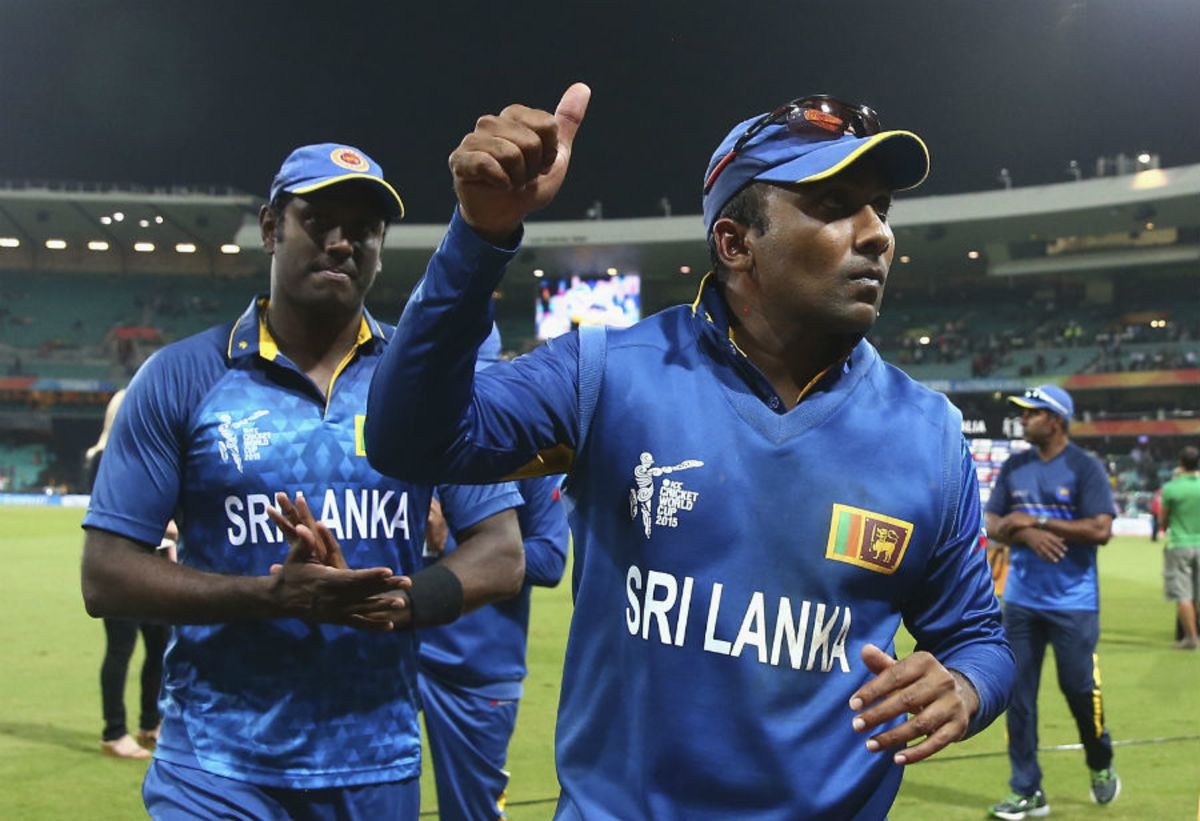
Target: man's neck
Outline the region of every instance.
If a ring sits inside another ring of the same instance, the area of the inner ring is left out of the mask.
[[[861,337],[844,337],[801,333],[790,336],[776,334],[760,315],[743,319],[735,318],[730,322],[734,340],[747,357],[763,374],[789,411],[794,407],[815,379],[835,364],[844,360],[851,353]]]
[[[1053,437],[1047,442],[1037,446],[1039,458],[1044,462],[1052,460],[1066,448],[1069,442],[1069,438],[1064,433]]]
[[[356,345],[363,312],[361,306],[352,312],[307,312],[290,305],[272,300],[267,311],[268,328],[280,351],[306,373],[323,368],[334,367]]]

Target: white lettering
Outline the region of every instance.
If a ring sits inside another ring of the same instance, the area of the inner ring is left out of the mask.
[[[659,491],[658,502],[656,513],[656,525],[671,527],[678,527],[678,519],[675,513],[679,510],[692,510],[700,492],[696,491],[686,491],[681,481],[664,479]]]
[[[397,499],[394,491],[373,489],[344,490],[341,497],[332,488],[324,491],[319,518],[339,540],[394,538],[410,539],[408,493],[402,492]],[[270,520],[267,509],[274,505],[275,494],[250,493],[243,497],[233,496],[225,497],[223,504],[227,522],[226,534],[231,546],[285,543],[282,530]],[[394,510],[388,511],[389,502],[396,505]],[[297,492],[297,499],[304,494]]]
[[[264,494],[248,494],[247,503],[250,537],[251,544],[259,544],[259,531],[261,530],[263,542],[270,544],[276,541],[273,531],[274,527],[266,511],[271,504],[271,497]]]
[[[844,616],[842,626],[832,647],[829,666],[824,668],[827,673],[832,667],[832,661],[836,658],[839,662],[842,672],[848,673],[850,669],[846,655],[846,642],[851,624],[851,611],[849,607],[843,608]]]
[[[642,581],[641,570],[635,565],[631,565],[627,573],[626,582],[626,592],[629,605],[626,609],[626,620],[628,629],[631,635],[637,635],[640,621],[640,601],[635,592],[640,592]]]
[[[837,666],[843,674],[851,672],[846,650],[853,618],[849,607],[779,597],[773,620],[768,612],[766,593],[753,590],[747,600],[739,628],[733,641],[718,637],[717,632],[724,590],[723,583],[712,583],[703,646],[704,651],[736,658],[743,656],[747,648],[754,648],[757,662],[779,667],[782,661],[793,669],[829,673]],[[630,635],[650,642],[654,637],[662,644],[683,647],[687,639],[687,628],[695,579],[689,576],[680,578],[666,572],[642,569],[632,564],[626,572],[626,594],[625,623]]]
[[[366,525],[368,513],[368,490],[362,489],[357,496],[352,489],[346,488],[344,495],[345,499],[346,533],[352,533],[365,534],[367,529]]]
[[[721,583],[713,583],[706,628],[704,646],[705,651],[726,655],[730,654],[730,641],[715,638],[715,630],[723,586]]]
[[[816,607],[813,629],[806,668],[806,670],[812,670],[818,649],[821,653],[822,661],[821,668],[827,672],[831,669],[829,654],[830,650],[829,646],[832,630],[837,620],[838,613],[840,608],[835,606],[831,617],[828,622],[823,621],[827,606],[823,603],[818,603]]]
[[[810,601],[802,600],[799,619],[793,624],[791,602],[786,598],[781,598],[776,623],[776,629],[770,663],[777,667],[779,663],[782,643],[786,637],[790,664],[793,669],[799,670],[803,663],[805,642],[807,635]]]
[[[765,631],[765,621],[764,598],[763,593],[755,591],[752,596],[731,652],[732,657],[739,657],[747,644],[753,645],[758,648],[758,659],[760,663],[767,663],[767,653]]]
[[[242,500],[235,496],[227,496],[224,505],[226,514],[231,526],[227,528],[227,534],[230,544],[234,546],[241,546],[245,544],[247,533],[245,521],[241,515],[244,508]]]
[[[326,489],[320,519],[336,537],[339,541],[345,538],[344,532],[340,519],[340,512],[338,506],[336,495],[332,489]]]
[[[386,506],[395,492],[387,490],[380,499],[377,489],[372,491],[374,504],[370,521],[370,538],[378,539],[381,525],[386,538],[391,539],[393,535],[393,529],[389,526],[386,516]]]
[[[651,617],[657,621],[660,642],[664,644],[671,644],[667,619],[667,615],[675,603],[677,595],[677,583],[674,577],[670,574],[654,571],[647,572],[645,616],[642,621],[642,639],[649,639]],[[655,591],[661,588],[666,592],[665,598],[661,599],[656,598]]]
[[[693,578],[689,576],[684,578],[683,590],[680,602],[680,611],[676,629],[675,641],[674,642],[675,646],[683,646],[688,618],[690,611],[690,603],[693,584]]]
[[[397,510],[390,523],[388,530],[391,539],[399,526],[403,531],[405,540],[409,542],[410,538],[408,520],[408,499],[407,492],[402,492],[399,498]]]

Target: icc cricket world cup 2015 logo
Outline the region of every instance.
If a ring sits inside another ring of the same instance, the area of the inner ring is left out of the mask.
[[[629,494],[631,520],[641,518],[645,537],[650,538],[654,524],[673,528],[678,526],[678,511],[692,509],[700,492],[685,489],[682,481],[664,479],[659,487],[657,510],[653,504],[655,495],[655,479],[680,471],[702,467],[705,462],[692,459],[668,466],[655,465],[654,458],[650,452],[641,452],[639,463],[633,470],[635,484]]]

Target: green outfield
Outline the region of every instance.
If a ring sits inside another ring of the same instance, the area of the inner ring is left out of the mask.
[[[139,791],[144,765],[104,758],[97,752],[100,723],[98,676],[103,640],[102,626],[83,613],[78,582],[81,510],[0,507],[0,766],[0,819],[122,819],[143,817]],[[1098,809],[1089,800],[1082,754],[1079,750],[1048,750],[1041,756],[1053,818],[1187,819],[1196,817],[1200,785],[1200,654],[1171,650],[1173,608],[1160,596],[1161,551],[1145,539],[1116,539],[1102,554],[1103,631],[1100,650],[1105,702],[1111,732],[1119,744],[1116,763],[1125,785],[1118,803]],[[552,738],[563,649],[570,610],[568,583],[555,590],[535,590],[529,677],[510,756],[509,816],[516,821],[550,818],[557,790],[553,769]],[[891,819],[978,819],[986,816],[985,807],[1005,795],[1007,772],[1002,721],[979,736],[909,770]],[[1042,690],[1041,740],[1049,748],[1073,743],[1074,729],[1048,664]],[[426,782],[423,796],[424,816],[436,816],[434,795]],[[134,709],[136,676],[131,674],[127,703]]]

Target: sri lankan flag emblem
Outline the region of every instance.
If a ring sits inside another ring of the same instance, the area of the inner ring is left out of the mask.
[[[825,558],[845,562],[879,573],[893,574],[901,562],[913,531],[912,523],[862,509],[835,503],[832,510],[831,524]]]

